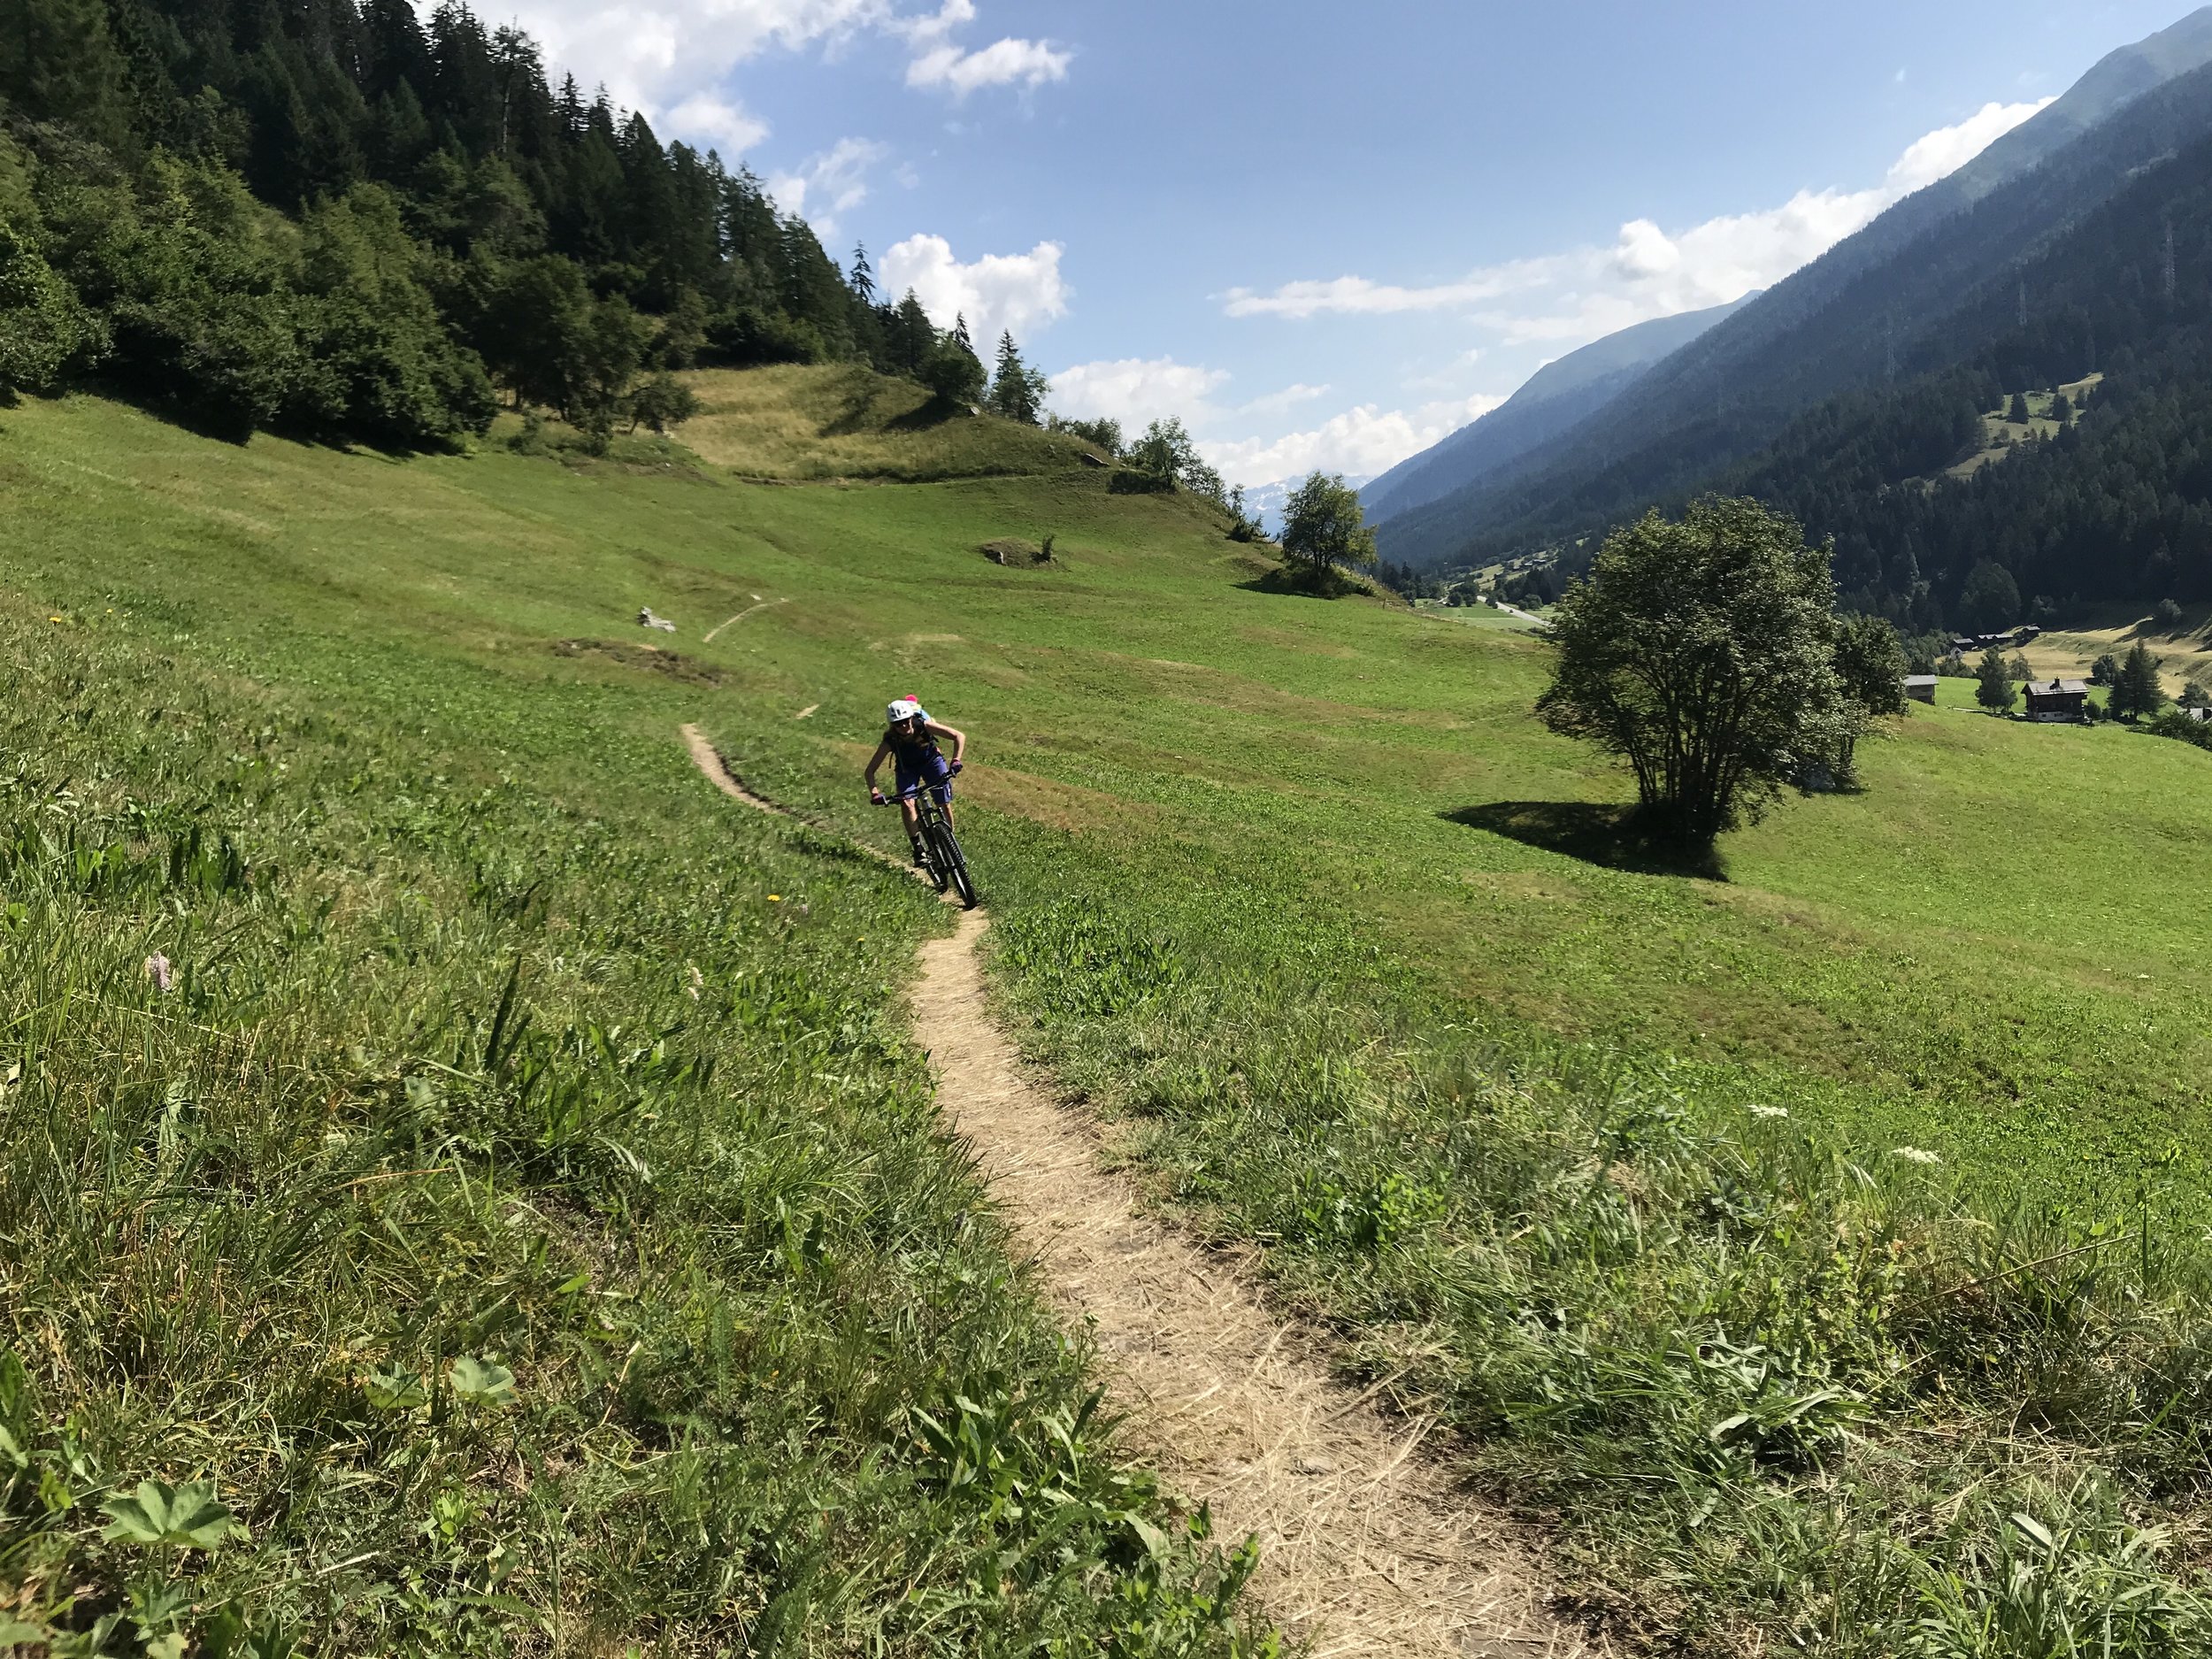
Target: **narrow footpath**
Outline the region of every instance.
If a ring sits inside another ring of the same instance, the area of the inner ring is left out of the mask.
[[[1310,1336],[1277,1318],[1233,1260],[1202,1249],[1145,1211],[1134,1187],[1102,1168],[1097,1126],[1055,1101],[1027,1072],[987,1011],[978,948],[989,925],[981,912],[964,913],[954,935],[925,945],[915,1007],[918,1033],[938,1072],[941,1110],[974,1148],[998,1203],[1063,1310],[1090,1323],[1133,1448],[1187,1502],[1210,1504],[1221,1539],[1258,1534],[1264,1553],[1256,1587],[1267,1617],[1318,1659],[1388,1655],[1458,1659],[1586,1655],[1597,1651],[1544,1612],[1542,1587],[1505,1522],[1468,1496],[1425,1444],[1431,1424],[1386,1419],[1363,1395],[1334,1381]],[[726,793],[765,811],[780,810],[735,780],[696,727],[683,732],[698,766]]]

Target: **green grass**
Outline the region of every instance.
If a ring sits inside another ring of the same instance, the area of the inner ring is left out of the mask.
[[[1972,712],[1967,680],[1862,751],[1865,794],[1795,800],[1724,844],[1725,883],[1594,861],[1623,780],[1530,718],[1547,658],[1527,631],[1269,591],[1268,568],[1185,500],[1113,495],[1102,474],[1071,470],[866,488],[771,487],[494,453],[401,465],[270,442],[222,450],[89,399],[13,411],[0,454],[6,580],[72,617],[236,669],[321,709],[373,709],[423,759],[461,752],[557,801],[574,775],[621,779],[710,837],[748,833],[684,792],[672,726],[702,720],[756,782],[841,831],[889,841],[856,780],[887,697],[912,690],[976,741],[963,819],[1002,940],[996,979],[1034,1051],[1126,1122],[1133,1150],[1199,1225],[1262,1242],[1285,1293],[1340,1324],[1356,1368],[1467,1430],[1486,1480],[1561,1519],[1563,1571],[1588,1594],[1661,1637],[1717,1651],[1790,1639],[1833,1653],[2047,1654],[2180,1652],[2201,1638],[2191,1560],[2200,1481],[2208,1054],[2200,941],[2212,918],[2212,756],[2115,729],[2033,727]],[[1049,534],[1054,567],[1002,569],[979,546]],[[653,881],[680,881],[696,842],[651,832]],[[898,935],[868,919],[877,995],[919,920]],[[650,653],[630,620],[645,603],[680,625]]]
[[[13,412],[0,468],[0,628],[11,668],[0,780],[0,1647],[50,1631],[54,1654],[411,1654],[1230,1653],[1240,1644],[1231,1569],[1116,1448],[1087,1361],[1012,1263],[964,1148],[946,1141],[896,993],[941,910],[833,841],[727,808],[672,740],[699,686],[482,626],[481,595],[575,626],[538,526],[426,470],[277,445],[218,449],[99,403]],[[553,496],[602,488],[548,461],[490,463]]]

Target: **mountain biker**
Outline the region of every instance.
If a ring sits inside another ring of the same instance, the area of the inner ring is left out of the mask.
[[[895,763],[895,791],[917,866],[926,864],[918,822],[918,805],[913,793],[926,783],[933,790],[949,824],[952,818],[950,778],[963,769],[966,738],[961,731],[933,721],[916,697],[906,696],[890,703],[886,710],[887,729],[864,772],[872,802],[882,805],[886,799],[875,784],[878,772],[887,757]],[[950,740],[955,749],[949,763],[937,746],[940,739]]]

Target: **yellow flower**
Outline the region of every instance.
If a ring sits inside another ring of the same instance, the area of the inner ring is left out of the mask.
[[[50,623],[58,624],[64,622],[64,618],[59,615],[50,616]]]
[[[767,895],[768,902],[781,902],[781,895],[775,894]]]

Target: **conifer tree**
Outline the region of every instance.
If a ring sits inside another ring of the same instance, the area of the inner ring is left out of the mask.
[[[0,7],[0,96],[32,120],[66,121],[102,142],[116,143],[127,137],[123,96],[125,66],[111,35],[105,7],[97,0],[9,0]]]
[[[1044,399],[1049,395],[1049,383],[1044,375],[1026,365],[1009,330],[1002,334],[987,406],[1001,417],[1033,426],[1042,424]]]
[[[2139,640],[2120,664],[2108,702],[2108,710],[2116,718],[2132,719],[2155,714],[2167,700],[2160,678],[2160,662]]]

